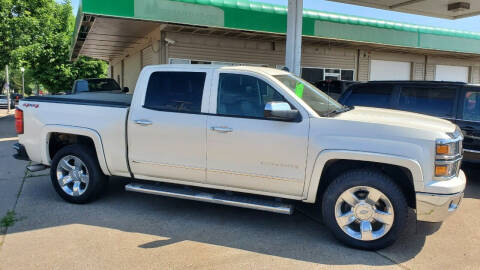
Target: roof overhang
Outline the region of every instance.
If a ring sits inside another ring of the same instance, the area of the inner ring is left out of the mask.
[[[480,1],[476,0],[384,0],[380,1],[376,0],[328,0],[331,1],[376,8],[427,16],[450,19],[460,19],[480,15]]]
[[[80,54],[107,60],[111,60],[121,56],[125,50],[145,41],[145,36],[161,25],[180,25],[204,30],[208,33],[217,31],[232,32],[270,36],[275,35],[285,36],[286,31],[287,7],[237,0],[208,1],[199,0],[83,0],[80,7],[71,48],[71,58],[76,59]],[[452,30],[414,25],[310,10],[304,10],[303,27],[303,37],[308,38],[316,38],[320,40],[331,40],[397,48],[411,48],[412,50],[454,52],[460,54],[471,54],[480,55],[480,33]]]

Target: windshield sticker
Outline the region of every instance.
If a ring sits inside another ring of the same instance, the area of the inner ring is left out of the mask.
[[[304,88],[304,84],[298,83],[297,84],[295,88],[295,94],[300,98],[304,97],[303,96]]]

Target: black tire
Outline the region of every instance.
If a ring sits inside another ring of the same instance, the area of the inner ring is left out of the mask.
[[[366,250],[376,250],[386,248],[396,241],[405,227],[407,222],[408,208],[405,196],[400,187],[389,177],[380,171],[373,169],[361,169],[346,172],[335,179],[328,187],[323,195],[322,204],[322,213],[324,222],[338,240],[351,247]],[[373,240],[368,241],[364,240],[360,240],[350,236],[344,232],[337,222],[335,216],[335,206],[338,199],[346,190],[360,186],[372,187],[382,192],[390,201],[393,208],[394,214],[393,222],[389,231],[383,237]]]
[[[86,145],[75,144],[66,146],[59,150],[55,155],[52,161],[50,173],[52,183],[58,195],[67,202],[78,204],[82,204],[90,202],[98,198],[106,189],[108,185],[108,177],[104,175],[99,165],[96,153]],[[67,156],[73,156],[81,160],[84,164],[88,171],[89,175],[88,185],[86,187],[84,193],[78,196],[73,196],[66,193],[60,185],[57,179],[57,167],[61,159]]]

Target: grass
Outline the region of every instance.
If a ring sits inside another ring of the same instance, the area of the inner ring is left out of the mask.
[[[7,228],[13,226],[18,219],[17,219],[15,211],[9,210],[6,215],[0,220],[0,227]]]

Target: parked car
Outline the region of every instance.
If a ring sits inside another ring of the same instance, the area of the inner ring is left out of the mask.
[[[122,89],[118,83],[114,79],[108,78],[94,78],[90,79],[81,79],[75,81],[72,89],[72,93],[91,92],[129,92],[128,86]]]
[[[132,178],[132,183],[126,185],[126,190],[289,214],[293,211],[293,201],[321,204],[324,221],[336,237],[348,245],[363,249],[380,249],[392,244],[407,225],[408,206],[415,208],[417,220],[440,223],[460,206],[466,182],[465,174],[460,170],[462,137],[460,130],[453,123],[438,118],[397,111],[343,106],[307,82],[285,71],[259,67],[222,67],[206,65],[162,65],[145,67],[140,75],[133,95],[105,94],[79,97],[75,95],[31,97],[21,100],[16,113],[16,126],[19,139],[17,158],[31,159],[35,164],[27,168],[34,171],[49,166],[52,184],[63,199],[73,203],[87,203],[98,197],[106,187],[108,175]]]
[[[464,135],[464,160],[470,162],[480,162],[480,86],[456,82],[407,81],[378,81],[358,84],[350,86],[338,101],[346,106],[364,106],[393,109],[413,112],[435,116],[451,121],[460,127]]]
[[[12,92],[11,97],[14,101],[16,103],[18,103],[21,98],[22,100],[23,96],[24,95],[17,93],[13,93]]]
[[[0,95],[0,108],[8,108],[8,97],[5,95]],[[11,98],[10,103],[10,109],[16,108],[15,107],[15,100]]]
[[[317,88],[328,94],[328,95],[336,100],[340,99],[339,98],[345,91],[349,86],[358,82],[354,81],[340,80],[325,80],[323,81],[319,81],[313,84],[317,87]]]

